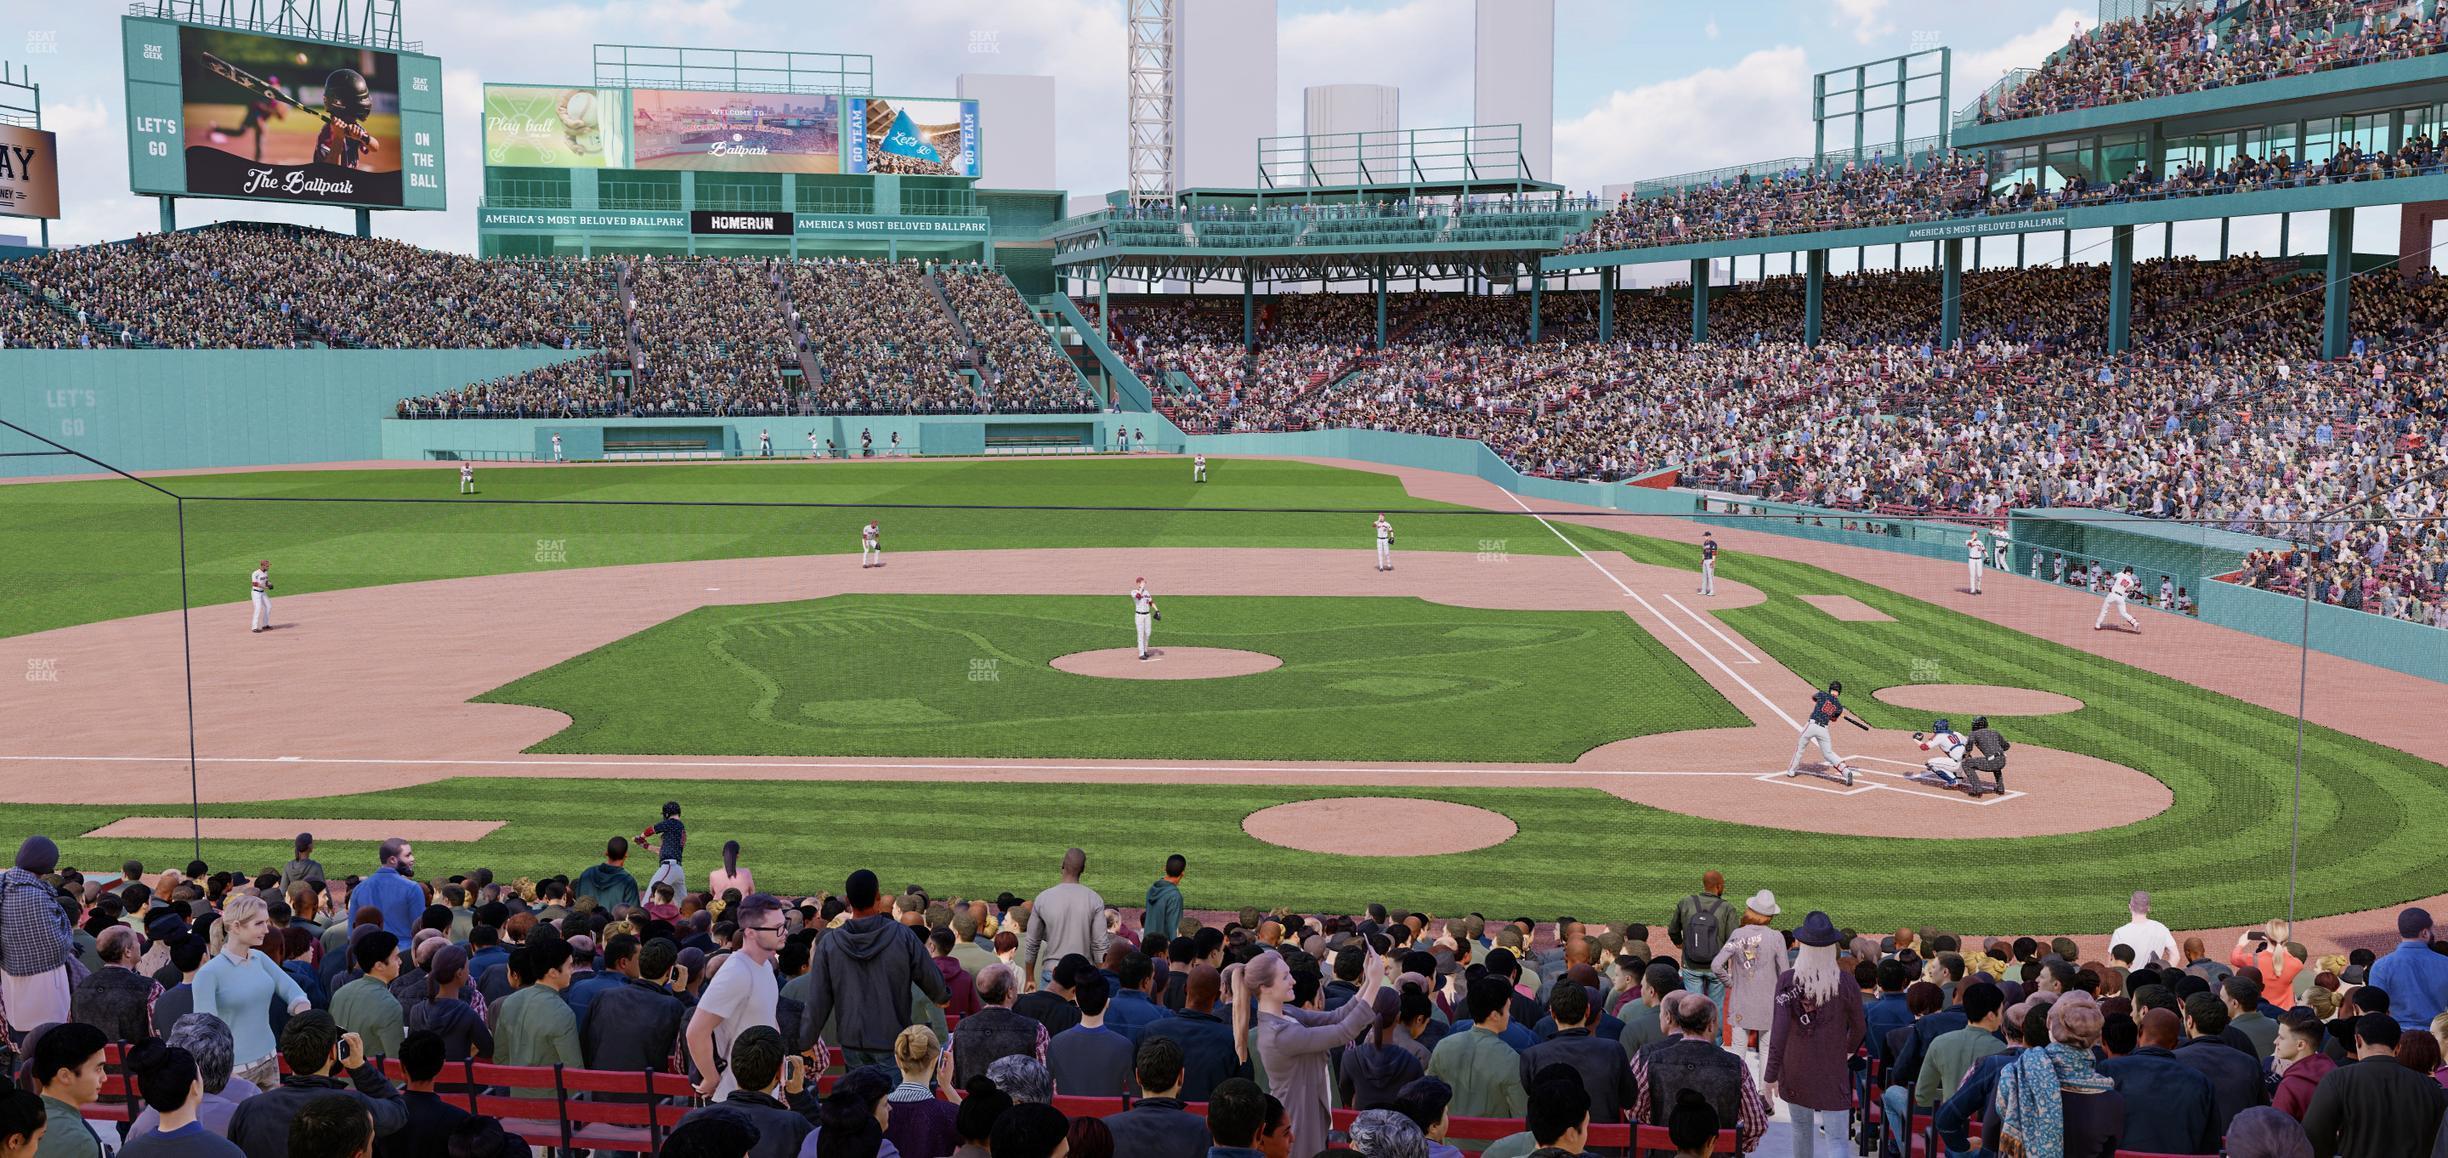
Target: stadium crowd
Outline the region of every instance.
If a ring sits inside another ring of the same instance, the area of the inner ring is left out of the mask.
[[[1985,94],[1979,114],[1984,124],[2281,78],[2323,70],[2426,55],[2448,47],[2448,27],[2438,14],[2393,0],[2256,0],[2248,4],[2208,6],[2189,4],[2155,7],[2144,16],[2111,21],[2070,36],[2065,46],[1992,101]]]
[[[2448,948],[2420,907],[2398,913],[2396,948],[2313,959],[2278,921],[2217,947],[2169,932],[2140,892],[2103,951],[2063,937],[1970,939],[1932,928],[1866,936],[1813,911],[1797,920],[1765,889],[1737,904],[1717,871],[1669,909],[1617,922],[1427,914],[1375,903],[1351,915],[1187,910],[1188,859],[1168,857],[1137,907],[1109,904],[1074,848],[1034,899],[886,892],[872,871],[849,873],[840,895],[761,891],[736,839],[695,888],[680,804],[644,833],[658,866],[642,885],[625,835],[580,873],[534,880],[420,870],[414,844],[394,837],[363,875],[328,872],[304,833],[285,865],[79,872],[46,836],[27,838],[0,882],[8,1077],[0,1079],[0,1152],[39,1158],[196,1156],[361,1158],[368,1153],[503,1158],[558,1140],[571,1095],[512,1089],[552,1117],[504,1122],[463,1111],[458,1062],[679,1076],[697,1096],[671,1104],[663,1156],[1238,1158],[1243,1155],[1459,1158],[1458,1118],[1495,1158],[1587,1154],[1594,1125],[1665,1125],[1684,1154],[1706,1156],[1722,1130],[1747,1154],[1783,1119],[1797,1158],[1846,1150],[1858,1130],[1901,1158],[1928,1128],[1954,1150],[2045,1158],[2107,1158],[2114,1152],[2428,1158],[2448,1110]],[[126,1093],[103,1095],[115,1067]]]
[[[924,268],[917,262],[820,261],[791,263],[790,282],[796,322],[824,377],[817,409],[855,413],[934,413],[975,411],[980,406],[976,394],[955,372],[970,348],[957,332],[949,307],[926,282]]]
[[[661,258],[648,256],[632,265],[629,282],[634,304],[628,324],[633,376],[624,411],[639,416],[720,415],[780,415],[798,412],[795,391],[782,370],[798,368],[799,343],[785,320],[783,262],[757,258]]]
[[[939,270],[936,275],[955,310],[983,355],[983,374],[989,406],[999,412],[1051,412],[1095,409],[1095,401],[1081,386],[1077,368],[1047,340],[1046,332],[1008,280],[1000,273],[967,264]]]

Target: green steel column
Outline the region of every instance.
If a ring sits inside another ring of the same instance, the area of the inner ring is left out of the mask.
[[[1940,342],[1941,348],[1953,348],[1959,335],[1963,249],[1961,239],[1949,239],[1943,242],[1943,257],[1941,266],[1942,304]]]
[[[1826,249],[1809,250],[1805,280],[1805,302],[1804,341],[1807,346],[1815,347],[1820,341],[1822,327],[1824,288],[1829,255]]]
[[[2324,359],[2334,359],[2346,356],[2350,348],[2349,282],[2352,274],[2354,208],[2336,208],[2329,211],[2328,249],[2325,276],[2324,332]]]
[[[2017,232],[2016,237],[2016,266],[2018,270],[2026,268],[2026,245],[2027,233]]]
[[[2229,242],[2230,234],[2231,218],[2222,217],[2220,221],[2219,260],[2224,261],[2229,258],[2230,248]]]
[[[160,232],[166,234],[177,232],[175,208],[175,197],[167,195],[158,196],[160,215]]]
[[[1255,326],[1254,273],[1251,265],[1245,261],[1243,273],[1243,299],[1244,341],[1245,351],[1255,351]]]
[[[360,207],[354,210],[356,235],[361,238],[369,239],[373,236],[371,225],[371,209]]]
[[[1707,319],[1710,271],[1708,259],[1698,258],[1689,262],[1692,301],[1691,324],[1691,339],[1694,343],[1707,341]]]
[[[1529,339],[1533,344],[1541,340],[1541,303],[1544,277],[1542,272],[1534,271],[1532,275],[1530,298],[1529,325]]]
[[[2112,228],[2111,274],[2109,312],[2108,353],[2121,353],[2128,348],[2131,306],[2133,243],[2133,225],[2119,225]]]
[[[1381,262],[1374,280],[1375,296],[1375,347],[1382,350],[1387,340],[1387,286]]]
[[[2282,258],[2288,256],[2290,247],[2291,218],[2293,214],[2281,214],[2278,247],[2278,256]]]
[[[1111,262],[1107,261],[1099,264],[1098,302],[1099,310],[1098,327],[1101,338],[1110,341],[1110,310],[1108,302],[1108,286],[1111,270]]]
[[[1600,276],[1598,313],[1600,342],[1611,342],[1614,337],[1614,307],[1617,267],[1607,267],[1601,271]]]
[[[2174,228],[2174,222],[2168,222],[2163,227],[2163,237],[2164,241],[2163,260],[2172,261],[2173,257]]]

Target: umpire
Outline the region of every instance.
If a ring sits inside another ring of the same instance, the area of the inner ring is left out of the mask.
[[[1985,715],[1972,720],[1972,730],[1966,739],[1971,750],[1961,762],[1967,787],[1975,799],[1988,790],[2004,794],[2003,777],[2005,755],[2010,745],[1989,723]],[[1983,786],[1979,772],[1988,772],[1997,779],[1993,789]]]

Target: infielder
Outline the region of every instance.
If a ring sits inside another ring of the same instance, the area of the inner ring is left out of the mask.
[[[252,632],[259,633],[265,631],[271,624],[271,606],[269,594],[274,587],[269,575],[270,560],[260,560],[257,568],[251,575],[251,596],[253,608]]]
[[[1969,593],[1975,595],[1981,594],[1980,586],[1986,559],[1986,553],[1982,544],[1979,531],[1975,529],[1968,536],[1966,542],[1968,554]]]
[[[1697,593],[1706,596],[1713,596],[1714,562],[1718,552],[1718,547],[1713,538],[1713,533],[1705,532],[1700,549],[1701,557],[1701,584]]]
[[[1937,718],[1932,724],[1930,732],[1913,734],[1923,752],[1938,752],[1925,760],[1925,770],[1938,777],[1948,789],[1959,787],[1961,783],[1962,760],[1969,742],[1963,736],[1955,732],[1946,718]]]
[[[564,461],[562,437],[556,433],[551,436],[551,460],[556,463]]]
[[[878,521],[872,521],[863,528],[861,535],[861,567],[879,567],[883,565],[880,547],[880,527]]]
[[[460,484],[459,493],[464,495],[476,493],[472,461],[463,461],[459,468]]]
[[[1831,681],[1826,690],[1814,694],[1810,711],[1788,769],[1788,777],[1797,776],[1804,751],[1815,742],[1825,759],[1825,764],[1843,773],[1845,785],[1852,786],[1854,778],[1854,772],[1834,751],[1827,726],[1846,715],[1840,701],[1842,687],[1841,681]]]
[[[1130,594],[1133,605],[1133,614],[1137,643],[1138,658],[1143,661],[1151,658],[1149,644],[1152,625],[1159,615],[1159,611],[1147,587],[1145,577],[1138,577]]]
[[[2138,584],[2131,567],[2127,565],[2108,582],[2106,594],[2098,616],[2095,621],[2095,630],[2104,629],[2111,609],[2121,617],[2126,629],[2139,634],[2139,623],[2130,613],[2127,602]]]
[[[1204,455],[1201,453],[1194,456],[1194,470],[1193,479],[1194,483],[1203,483],[1207,482],[1206,471],[1206,461]]]
[[[1383,572],[1393,570],[1390,553],[1394,541],[1391,527],[1384,514],[1380,512],[1374,524],[1377,558],[1376,570]]]

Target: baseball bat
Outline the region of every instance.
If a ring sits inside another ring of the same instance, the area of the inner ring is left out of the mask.
[[[328,122],[333,119],[328,112],[304,105],[301,101],[267,82],[209,52],[203,52],[201,56],[209,71],[259,96],[267,96]]]
[[[1848,714],[1842,718],[1854,726],[1863,730],[1870,730],[1868,725],[1852,715]]]

